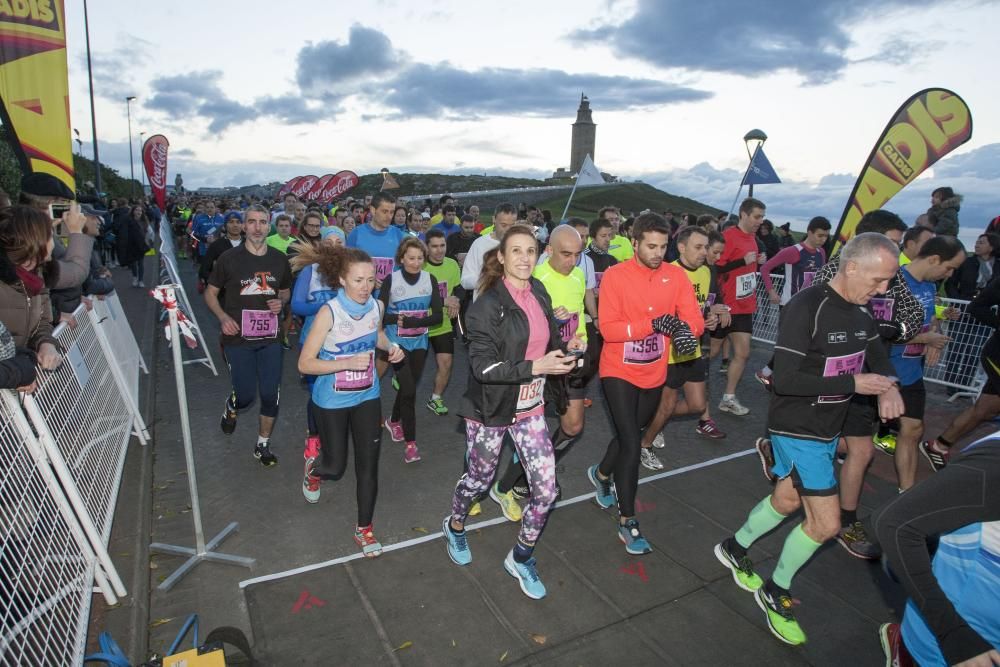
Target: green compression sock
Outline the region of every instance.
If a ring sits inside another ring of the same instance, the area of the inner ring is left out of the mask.
[[[803,531],[802,524],[798,524],[791,532],[785,542],[772,578],[775,584],[787,591],[790,587],[792,578],[797,572],[813,555],[822,545],[814,541]]]
[[[756,540],[765,535],[779,525],[786,517],[775,510],[771,502],[770,496],[763,499],[752,509],[746,522],[735,534],[735,538],[738,544],[745,548],[749,548]]]

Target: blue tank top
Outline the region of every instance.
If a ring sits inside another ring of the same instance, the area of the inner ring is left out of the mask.
[[[328,409],[348,408],[379,397],[380,385],[374,362],[378,331],[382,315],[382,304],[376,301],[374,306],[358,320],[348,314],[335,298],[323,305],[329,308],[333,317],[333,324],[324,341],[318,356],[320,360],[334,360],[366,352],[370,357],[368,369],[361,371],[343,371],[318,376],[312,388],[312,400],[317,406]]]
[[[401,270],[395,270],[391,277],[391,292],[388,303],[387,315],[401,314],[412,317],[426,317],[430,308],[432,288],[430,274],[426,271],[421,271],[419,277],[414,285],[410,285],[404,278]],[[405,350],[426,349],[428,345],[428,327],[408,328],[399,328],[394,324],[387,324],[385,331],[390,340],[397,343]]]

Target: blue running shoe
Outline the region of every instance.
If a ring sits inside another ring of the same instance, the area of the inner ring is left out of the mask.
[[[450,529],[450,516],[446,516],[444,520],[442,526],[443,533],[447,543],[447,551],[450,558],[455,564],[464,566],[471,563],[472,557],[465,532],[457,534]]]
[[[595,465],[588,468],[587,473],[588,478],[595,488],[595,502],[603,509],[607,509],[611,507],[615,504],[615,496],[614,485],[610,478],[602,480],[598,477],[597,472],[598,466]]]
[[[519,563],[513,559],[513,548],[505,558],[504,565],[506,571],[513,577],[518,580],[521,589],[524,594],[530,598],[536,600],[544,598],[546,594],[546,590],[538,576],[536,565],[536,561],[534,557],[530,558],[524,563]]]
[[[619,537],[626,547],[626,551],[630,554],[635,555],[641,555],[651,553],[651,547],[640,531],[638,521],[633,518],[626,521],[626,524],[619,524]]]

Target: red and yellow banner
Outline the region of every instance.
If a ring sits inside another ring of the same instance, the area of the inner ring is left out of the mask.
[[[0,115],[13,138],[14,148],[26,172],[41,172],[53,174],[75,191],[69,106],[64,0],[0,0]]]
[[[875,145],[847,203],[835,235],[837,247],[851,238],[858,223],[865,213],[881,208],[903,188],[939,159],[970,139],[972,132],[971,112],[963,99],[950,90],[936,88],[922,90],[909,98],[896,113]]]

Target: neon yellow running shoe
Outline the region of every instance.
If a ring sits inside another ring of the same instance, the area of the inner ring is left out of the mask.
[[[479,502],[480,501],[476,501],[471,504],[469,509],[468,516],[476,516],[482,513],[481,506]]]
[[[890,456],[894,456],[896,445],[896,436],[890,433],[884,436],[875,435],[872,439],[876,449]]]
[[[503,514],[509,521],[518,522],[522,519],[522,509],[515,499],[512,492],[503,493],[499,492],[497,484],[494,484],[491,488],[489,494],[490,498],[496,502],[500,507]]]
[[[806,636],[796,620],[792,610],[793,604],[789,595],[783,593],[773,594],[768,590],[770,586],[766,584],[756,591],[755,598],[759,606],[765,613],[769,629],[779,640],[791,645],[800,645],[806,643]]]

